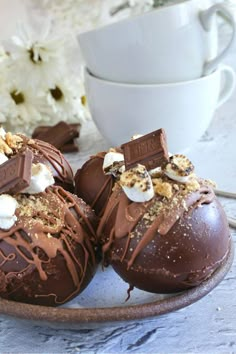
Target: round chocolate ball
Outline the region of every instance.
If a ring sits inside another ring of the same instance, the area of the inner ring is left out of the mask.
[[[54,306],[62,304],[70,300],[77,295],[88,285],[96,271],[97,263],[94,250],[95,233],[97,218],[91,208],[80,199],[58,186],[51,186],[43,193],[32,195],[19,194],[14,196],[18,204],[16,211],[17,222],[8,230],[0,230],[0,297],[7,299],[22,302],[50,306]]]
[[[109,198],[111,194],[114,183],[114,179],[112,175],[105,175],[103,171],[103,162],[106,152],[103,152],[91,157],[77,172],[75,176],[75,194],[81,198],[89,205],[93,208],[95,212],[98,216],[102,216],[106,206]]]
[[[74,192],[74,179],[73,172],[70,165],[61,152],[56,148],[50,144],[40,140],[28,138],[24,136],[20,135],[23,140],[23,143],[19,151],[20,152],[24,151],[27,148],[31,150],[34,154],[33,163],[42,163],[48,166],[51,171],[53,176],[55,180],[55,184],[61,186],[66,190],[71,191],[69,192]]]
[[[130,285],[149,292],[160,293],[169,293],[176,292],[196,286],[211,276],[216,269],[226,260],[230,243],[230,235],[226,216],[219,202],[216,198],[213,191],[209,186],[203,185],[198,190],[186,193],[185,188],[181,191],[179,185],[171,200],[156,194],[149,202],[139,203],[130,201],[121,188],[117,184],[98,227],[98,235],[102,244],[105,257],[105,263],[111,264],[116,272]]]

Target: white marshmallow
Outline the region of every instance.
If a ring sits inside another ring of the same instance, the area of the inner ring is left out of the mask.
[[[166,165],[164,169],[164,173],[171,179],[181,183],[188,183],[190,179],[192,176],[194,169],[194,167],[190,160],[185,156],[180,154],[178,154],[170,157],[169,163]]]
[[[0,218],[0,229],[7,230],[8,230],[14,225],[17,220],[17,218],[14,214],[14,216],[7,218]]]
[[[0,196],[0,228],[6,230],[11,228],[15,223],[17,219],[17,217],[15,215],[15,211],[18,206],[18,204],[16,200],[11,196],[7,194],[3,194],[1,195]]]
[[[181,183],[185,183],[184,184],[188,183],[191,177],[191,175],[187,176],[179,176],[177,172],[176,172],[172,169],[171,168],[167,168],[164,173],[171,179]]]
[[[118,171],[120,173],[124,172],[125,168],[124,163],[124,155],[121,153],[110,151],[105,155],[103,163],[103,170],[105,174],[112,174],[116,176]],[[123,165],[122,163],[123,161]]]
[[[0,153],[0,165],[7,161],[8,160],[7,156],[3,153]]]
[[[154,196],[154,190],[152,180],[144,165],[139,165],[138,166],[123,173],[120,178],[120,183],[122,187],[122,188],[129,199],[135,202],[145,202],[151,200]]]
[[[154,176],[160,173],[161,173],[162,170],[161,167],[157,167],[148,171],[151,176]]]
[[[15,211],[18,205],[16,199],[11,196],[7,194],[3,194],[1,195],[0,196],[0,218],[5,217],[12,217],[15,213]]]
[[[30,185],[22,191],[22,193],[35,194],[39,193],[44,192],[46,188],[55,183],[54,179],[51,172],[50,171],[45,164],[39,163],[37,164],[33,164],[32,167],[32,173],[31,178]]]

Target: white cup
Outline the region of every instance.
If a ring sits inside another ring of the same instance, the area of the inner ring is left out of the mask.
[[[82,54],[85,60],[86,65],[92,74],[105,80],[128,83],[150,84],[175,82],[195,79],[214,71],[225,56],[232,44],[235,33],[235,25],[233,17],[223,6],[218,4],[211,7],[212,0],[182,0],[181,2],[154,10],[150,12],[87,32],[81,33],[78,38]],[[232,37],[222,52],[218,54],[218,30],[216,18],[216,13],[222,14],[232,27]]]
[[[152,85],[140,85],[116,83],[99,79],[90,74],[87,69],[85,72],[85,85],[90,111],[93,119],[97,127],[106,140],[113,146],[118,146],[123,143],[129,141],[132,136],[136,134],[145,134],[163,127],[167,134],[169,150],[175,152],[180,152],[191,146],[201,137],[208,127],[214,113],[216,109],[224,103],[230,96],[235,86],[235,73],[231,67],[221,65],[218,70],[211,74],[199,79],[180,83]]]

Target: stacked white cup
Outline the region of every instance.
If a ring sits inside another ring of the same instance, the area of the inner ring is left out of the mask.
[[[210,123],[216,109],[224,103],[231,95],[235,86],[235,73],[231,67],[223,65],[222,61],[232,46],[235,36],[235,25],[233,17],[229,11],[220,4],[212,5],[211,0],[181,0],[174,4],[162,7],[141,15],[114,23],[79,35],[79,44],[86,63],[85,76],[85,83],[89,106],[93,118],[102,135],[114,146],[130,140],[131,135],[148,133],[159,128],[164,128],[167,134],[170,151],[180,152],[194,144],[206,130]],[[231,38],[219,54],[218,49],[219,37],[217,15],[221,15],[231,26]]]

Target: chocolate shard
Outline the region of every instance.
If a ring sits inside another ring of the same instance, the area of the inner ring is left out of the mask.
[[[129,169],[139,164],[146,166],[147,170],[150,170],[159,166],[160,166],[169,159],[165,132],[162,128],[153,132],[131,141],[122,145],[121,147],[123,151],[124,155],[126,169]]]
[[[78,130],[71,126],[65,122],[62,121],[60,122],[54,126],[53,126],[48,129],[46,129],[36,136],[37,139],[42,140],[49,143],[58,149],[59,149],[67,143],[78,136]],[[35,131],[33,135],[35,138]]]
[[[0,166],[0,193],[16,194],[20,192],[24,189],[29,186],[31,177],[31,169],[33,157],[33,153],[29,150],[26,150],[24,153],[18,154],[1,165]]]
[[[39,126],[33,131],[32,136],[32,138],[43,140],[40,137],[40,135],[48,131],[53,126]],[[73,124],[68,124],[73,131],[74,129],[74,133],[76,139],[77,138],[80,136],[80,132],[81,124],[79,123],[71,123]]]

